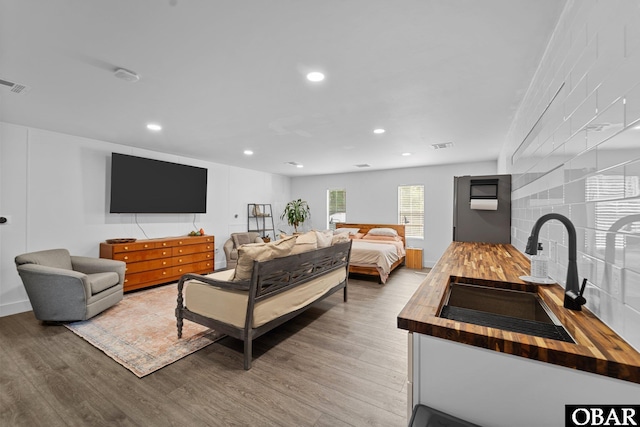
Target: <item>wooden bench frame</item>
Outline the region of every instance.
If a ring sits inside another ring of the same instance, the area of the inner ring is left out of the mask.
[[[252,341],[257,338],[301,313],[314,304],[343,289],[344,294],[343,299],[346,303],[348,298],[347,291],[349,263],[351,242],[344,242],[329,247],[262,262],[254,261],[251,280],[237,282],[216,280],[202,275],[194,274],[183,275],[178,284],[177,307],[175,313],[177,321],[178,339],[182,336],[183,318],[205,326],[227,335],[244,341],[244,370],[250,369],[252,361]],[[191,279],[222,289],[248,291],[247,310],[244,327],[239,327],[189,311],[184,305],[183,293],[184,283]],[[346,275],[343,281],[306,306],[284,315],[256,328],[253,327],[253,314],[256,303],[274,297],[281,293],[294,288],[340,268],[344,268]]]

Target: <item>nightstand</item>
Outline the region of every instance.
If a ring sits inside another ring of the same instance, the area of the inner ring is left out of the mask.
[[[422,248],[406,248],[406,267],[413,269],[423,269],[423,252]]]

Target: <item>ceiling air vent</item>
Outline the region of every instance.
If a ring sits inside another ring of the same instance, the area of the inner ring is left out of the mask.
[[[450,148],[454,145],[453,144],[452,142],[448,142],[444,143],[439,143],[433,144],[430,146],[434,149],[443,149]]]
[[[355,167],[362,168],[368,168],[372,166],[368,164],[367,164],[356,164]]]
[[[27,93],[31,88],[29,86],[1,79],[0,80],[0,87],[1,87],[10,91],[11,92],[19,94]]]

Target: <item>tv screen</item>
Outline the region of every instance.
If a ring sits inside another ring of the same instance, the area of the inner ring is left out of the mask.
[[[207,183],[207,169],[203,168],[122,154],[112,152],[110,213],[206,213]]]

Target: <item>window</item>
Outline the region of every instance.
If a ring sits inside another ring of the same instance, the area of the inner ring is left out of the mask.
[[[405,233],[406,237],[411,237],[424,238],[424,185],[408,185],[398,187],[398,224],[405,224]]]
[[[617,233],[620,229],[630,233],[640,233],[640,224],[633,220],[640,211],[640,200],[636,198],[640,193],[640,179],[636,176],[612,175],[601,175],[587,177],[585,187],[586,202],[595,202],[595,243],[597,249],[605,249],[615,241],[615,249],[622,250],[626,244],[622,234]],[[608,242],[607,239],[615,239]]]
[[[328,228],[334,230],[335,230],[335,223],[342,222],[346,222],[346,190],[342,189],[338,189],[334,190],[328,190],[327,195],[328,203],[327,201],[328,211]]]

